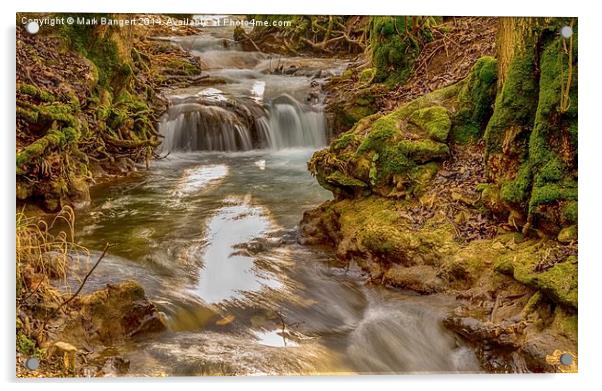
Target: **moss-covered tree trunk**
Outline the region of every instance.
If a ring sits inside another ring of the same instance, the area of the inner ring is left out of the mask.
[[[533,229],[548,234],[557,234],[564,227],[568,227],[577,223],[577,24],[573,19],[519,18],[501,18],[497,42],[498,58],[498,90],[493,113],[485,131],[486,155],[486,164],[489,177],[493,184],[483,195],[491,208],[509,218],[509,223],[526,231]],[[562,36],[561,28],[570,26],[574,34]]]

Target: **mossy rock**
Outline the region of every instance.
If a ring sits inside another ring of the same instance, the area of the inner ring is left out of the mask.
[[[463,143],[473,142],[479,139],[493,111],[493,104],[496,94],[497,70],[497,60],[489,56],[484,56],[478,60],[472,68],[466,81],[459,93],[458,98],[458,108],[453,121],[452,138],[454,142]]]
[[[409,198],[422,192],[439,167],[438,163],[448,157],[450,151],[448,145],[438,140],[444,140],[450,127],[449,107],[453,107],[457,94],[464,82],[456,84],[433,92],[407,103],[384,115],[376,114],[363,118],[350,130],[344,133],[333,141],[329,149],[316,152],[308,164],[308,168],[322,186],[340,196],[344,195],[351,196],[347,188],[337,192],[336,181],[328,181],[326,177],[338,171],[367,184],[366,191],[396,198]]]
[[[406,266],[426,264],[431,265],[437,265],[444,256],[457,250],[457,245],[454,240],[454,228],[446,222],[434,219],[428,222],[419,230],[411,229],[400,215],[405,205],[405,201],[396,201],[373,195],[372,196],[350,200],[343,200],[336,203],[333,207],[339,217],[340,231],[343,237],[354,238],[360,246],[357,251],[363,251],[384,262]]]
[[[424,130],[432,140],[442,142],[446,141],[452,125],[448,110],[446,108],[439,106],[435,106],[422,109],[416,111],[409,116],[408,121],[413,124]]]
[[[430,161],[444,159],[449,155],[449,148],[446,144],[426,139],[424,140],[403,140],[399,143],[401,152],[402,151],[412,160],[418,163],[425,163]]]
[[[367,187],[367,184],[359,180],[342,173],[339,171],[335,171],[335,172],[326,177],[326,181],[334,186],[339,187],[362,188]]]
[[[566,259],[540,271],[539,272],[538,266],[546,252],[547,246],[539,244],[526,243],[519,246],[517,250],[507,255],[501,257],[497,262],[495,266],[496,271],[506,274],[518,281],[524,284],[539,290],[556,302],[574,308],[578,308],[578,266],[576,256],[568,256]]]
[[[373,68],[366,68],[360,72],[359,79],[360,83],[365,84],[371,84],[375,76],[376,70]]]
[[[564,243],[570,243],[576,241],[578,238],[577,226],[575,225],[571,225],[573,226],[566,227],[562,229],[559,233],[557,238],[559,242]]]

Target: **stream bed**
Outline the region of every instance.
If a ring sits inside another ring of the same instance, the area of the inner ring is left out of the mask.
[[[414,372],[475,372],[480,370],[475,354],[456,335],[442,327],[441,317],[456,304],[451,296],[420,296],[368,284],[357,267],[341,268],[328,250],[297,244],[297,227],[303,212],[332,197],[307,171],[306,163],[314,151],[326,145],[328,133],[318,86],[330,75],[343,71],[345,63],[333,59],[278,58],[255,52],[244,52],[228,39],[229,33],[215,29],[197,36],[173,38],[171,42],[193,52],[204,64],[203,73],[220,82],[213,85],[191,86],[169,92],[170,108],[158,128],[165,137],[161,152],[166,158],[152,162],[151,168],[93,188],[92,204],[78,214],[77,238],[97,255],[108,241],[114,245],[86,285],[86,291],[101,288],[107,283],[135,279],[164,315],[169,329],[114,348],[130,362],[129,375],[200,375],[389,374]],[[90,266],[82,262],[82,273]]]

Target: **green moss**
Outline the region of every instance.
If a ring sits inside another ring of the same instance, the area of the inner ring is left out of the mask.
[[[326,177],[326,181],[337,187],[352,187],[363,188],[367,187],[367,184],[359,180],[344,174],[339,171],[335,171],[335,172]]]
[[[559,54],[563,51],[561,38],[556,38],[546,45],[541,58],[541,70],[539,102],[535,120],[535,124],[529,142],[529,163],[533,166],[534,176],[534,184],[529,206],[530,213],[535,212],[535,208],[542,204],[547,204],[559,201],[577,201],[577,183],[566,164],[555,150],[553,139],[560,136],[562,132],[564,115],[559,112],[563,74],[562,64],[559,60]]]
[[[34,110],[18,106],[17,105],[16,110],[16,114],[17,118],[21,118],[28,122],[33,124],[37,123],[39,119],[38,112],[37,110]]]
[[[566,227],[561,230],[560,231],[557,237],[558,241],[562,243],[570,243],[577,240],[578,236],[577,227],[576,225],[571,225],[573,226]]]
[[[98,83],[103,87],[108,89],[119,90],[126,84],[133,74],[130,64],[131,61],[130,54],[126,55],[120,51],[120,45],[124,46],[123,39],[119,34],[119,28],[111,26],[104,30],[100,31],[97,26],[89,25],[74,24],[70,25],[63,25],[60,30],[62,34],[68,42],[69,46],[80,53],[94,64],[98,73]],[[95,14],[90,16],[96,17],[109,16],[106,14]]]
[[[31,96],[36,98],[43,102],[54,102],[56,99],[56,97],[47,91],[30,84],[24,83],[19,83],[17,86],[17,91],[23,94]]]
[[[528,45],[522,53],[517,53],[514,59],[509,66],[507,76],[501,91],[497,95],[495,102],[495,109],[483,136],[486,142],[486,151],[488,155],[502,153],[504,142],[507,138],[507,132],[516,133],[513,143],[508,147],[517,155],[526,154],[525,143],[528,137],[528,133],[533,123],[538,100],[538,85],[536,65],[536,46]]]
[[[451,126],[451,122],[448,111],[446,108],[439,106],[435,106],[426,108],[415,111],[409,116],[408,121],[423,129],[429,136],[433,141],[446,142]]]
[[[335,140],[333,141],[332,145],[332,149],[335,151],[342,150],[346,148],[350,145],[356,140],[356,137],[352,129],[352,131],[351,131],[344,133]]]
[[[493,111],[493,103],[495,99],[497,75],[497,60],[492,57],[486,56],[479,59],[472,68],[466,81],[458,96],[458,110],[454,118],[454,125],[452,131],[452,139],[458,143],[465,143],[475,141],[480,138],[482,131],[485,127]]]
[[[439,169],[439,164],[433,162],[417,166],[411,169],[408,175],[410,179],[414,185],[413,190],[413,194],[416,195],[425,191],[428,189],[428,185],[437,173]]]
[[[503,87],[496,97],[495,109],[485,132],[487,170],[493,181],[501,187],[501,197],[510,209],[522,209],[521,213],[527,216],[526,223],[554,235],[566,224],[574,224],[572,218],[576,218],[577,184],[577,112],[577,65],[576,34],[573,56],[573,77],[569,92],[570,102],[568,108],[562,108],[563,86],[568,80],[567,53],[568,42],[558,35],[559,21],[548,22],[541,20],[526,36],[526,41],[515,48],[515,55],[509,66]],[[570,203],[574,209],[567,214],[565,210]]]
[[[576,201],[578,196],[577,183],[567,183],[563,184],[549,183],[542,186],[534,187],[531,196],[529,203],[529,211],[532,212],[535,207],[543,204],[547,204],[562,200]]]
[[[515,179],[502,184],[500,194],[502,200],[509,203],[518,205],[527,201],[531,185],[531,169],[529,164],[525,161],[519,170]]]
[[[46,122],[58,121],[64,123],[66,126],[74,128],[79,128],[80,123],[78,119],[73,115],[73,107],[67,104],[59,103],[58,102],[42,106],[38,106],[38,117],[40,121],[48,121]]]
[[[370,132],[357,149],[357,154],[361,154],[371,150],[374,151],[378,151],[384,149],[384,145],[400,132],[397,128],[397,120],[392,115],[387,115],[379,118],[372,124],[372,128]]]
[[[449,155],[449,149],[447,145],[427,139],[421,140],[401,140],[398,145],[399,151],[401,151],[412,160],[421,163],[425,163],[433,160],[445,158]]]
[[[567,202],[563,208],[562,213],[564,219],[570,224],[577,223],[578,221],[578,203],[576,200],[572,201]]]
[[[365,84],[370,84],[373,80],[377,71],[373,68],[366,68],[360,72],[359,79],[360,83]]]
[[[69,144],[77,142],[80,134],[73,128],[66,127],[60,130],[54,129],[49,131],[45,136],[40,138],[17,153],[16,158],[17,174],[22,173],[22,166],[30,163],[33,159],[41,157],[49,148],[62,148]]]
[[[548,253],[546,245],[536,244],[526,242],[518,247],[515,251],[507,255],[502,256],[496,263],[495,267],[496,271],[509,275],[519,282],[539,290],[553,300],[561,304],[576,308],[578,305],[577,288],[578,284],[577,279],[577,258],[570,255],[567,259],[552,266],[542,271],[537,271],[537,266]]]
[[[415,166],[414,162],[408,158],[404,150],[399,143],[398,144],[384,146],[380,153],[376,155],[377,157],[376,161],[378,162],[381,169],[378,178],[387,180],[389,178],[394,175],[404,173]]]
[[[379,16],[370,18],[369,33],[370,43],[375,82],[383,82],[390,86],[404,82],[409,76],[414,62],[420,51],[422,43],[429,40],[430,29],[426,26],[415,32],[412,26],[412,19],[421,17],[394,16]]]

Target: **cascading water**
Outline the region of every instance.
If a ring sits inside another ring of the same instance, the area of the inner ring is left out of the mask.
[[[161,152],[194,151],[247,151],[253,149],[277,150],[303,147],[315,149],[326,145],[326,123],[324,114],[315,90],[319,83],[316,78],[328,76],[322,64],[313,60],[276,58],[264,53],[243,51],[230,35],[201,35],[169,39],[172,43],[198,57],[203,65],[205,77],[215,81],[213,88],[193,87],[179,91],[170,98],[170,109],[159,124],[159,131],[163,138]],[[298,74],[291,74],[291,70]]]
[[[243,151],[252,149],[253,145],[250,131],[240,120],[236,113],[218,106],[187,103],[175,106],[170,109],[169,118],[161,122],[159,131],[164,138],[161,150],[166,152],[179,151],[195,151],[199,150],[214,151]]]
[[[281,149],[295,147],[319,147],[326,144],[326,127],[324,114],[322,110],[308,110],[303,108],[295,99],[288,95],[283,95],[271,101],[268,107],[268,116],[257,119],[262,131],[261,137],[265,140],[265,144],[268,148],[275,149]]]
[[[282,95],[261,106],[252,100],[219,105],[220,100],[207,101],[200,103],[176,103],[171,106],[169,112],[158,126],[163,138],[162,152],[185,151],[247,151],[253,149],[268,149],[279,150],[287,148],[304,147],[317,148],[326,144],[326,125],[323,110],[303,105],[290,95]]]

